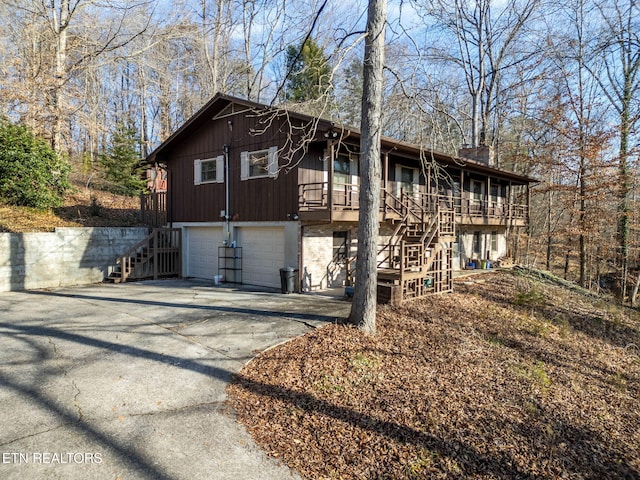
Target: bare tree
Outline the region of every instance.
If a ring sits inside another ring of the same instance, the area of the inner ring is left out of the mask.
[[[376,263],[379,228],[379,215],[381,184],[381,164],[380,145],[382,122],[382,97],[384,84],[383,71],[385,42],[386,0],[369,0],[363,69],[363,85],[360,152],[361,152],[361,182],[359,196],[358,254],[356,262],[356,287],[349,319],[361,329],[370,334],[376,334],[377,282],[377,267]]]
[[[566,15],[570,21],[571,31],[564,28],[558,36],[556,44],[552,45],[557,71],[560,72],[559,82],[562,97],[567,100],[563,117],[556,119],[555,126],[567,139],[570,146],[569,155],[575,158],[574,162],[577,188],[575,198],[577,209],[577,224],[579,259],[579,284],[587,287],[588,248],[589,238],[594,232],[592,228],[592,211],[595,206],[590,201],[594,175],[599,174],[598,161],[602,154],[602,149],[606,144],[605,135],[599,125],[603,125],[602,108],[598,103],[599,93],[593,80],[588,73],[587,68],[590,33],[585,19],[590,15],[589,6],[585,0],[575,0],[564,7]],[[571,35],[568,42],[567,34]]]
[[[24,28],[36,22],[47,32],[46,37],[42,32],[39,40],[33,39],[34,56],[43,55],[48,61],[40,63],[44,68],[38,72],[48,96],[41,107],[47,111],[52,146],[59,151],[70,141],[68,127],[70,114],[83,99],[72,99],[67,90],[75,73],[86,63],[91,61],[105,52],[119,48],[141,32],[126,32],[126,18],[136,9],[146,4],[142,2],[133,6],[126,1],[111,0],[106,2],[96,2],[92,0],[10,0],[9,5],[14,11],[22,13],[17,18],[25,21]]]
[[[534,54],[524,50],[521,35],[526,24],[530,20],[538,5],[540,0],[509,0],[497,8],[491,0],[456,0],[452,2],[441,0],[430,0],[422,3],[427,9],[427,18],[431,17],[451,35],[451,47],[430,47],[430,57],[436,61],[444,61],[459,68],[464,80],[471,103],[469,118],[471,129],[469,141],[470,146],[475,147],[481,144],[491,144],[494,139],[491,133],[492,115],[499,101],[498,97],[504,88],[503,79],[506,73],[515,66],[526,61]]]
[[[591,66],[592,72],[602,87],[602,91],[617,114],[619,130],[618,169],[619,190],[617,195],[619,203],[617,235],[622,278],[621,293],[623,301],[626,295],[629,260],[630,232],[630,197],[632,182],[630,163],[631,144],[638,139],[633,132],[640,121],[640,47],[640,7],[636,0],[625,0],[613,2],[601,1],[597,3],[604,25],[597,51],[605,64],[602,72]]]

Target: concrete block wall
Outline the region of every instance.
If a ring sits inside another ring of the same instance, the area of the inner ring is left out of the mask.
[[[73,228],[63,227],[49,233],[0,233],[0,291],[5,291],[47,288],[96,283],[101,282],[116,258],[148,235],[148,228],[128,227],[117,228],[111,227]]]

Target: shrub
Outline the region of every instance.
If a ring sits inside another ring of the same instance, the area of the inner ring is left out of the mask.
[[[60,158],[56,152],[44,140],[37,137],[24,125],[15,125],[3,117],[0,121],[0,197],[9,204],[44,209],[61,205],[64,192],[69,188],[68,177],[70,167],[68,163]]]

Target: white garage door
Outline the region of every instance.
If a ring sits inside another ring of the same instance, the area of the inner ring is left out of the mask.
[[[242,281],[244,284],[280,288],[280,269],[285,267],[284,260],[284,227],[242,227],[237,229],[238,245],[242,247]]]
[[[222,234],[222,228],[216,227],[188,227],[185,232],[187,239],[187,265],[188,263],[187,275],[191,277],[207,279],[213,279],[218,273],[218,248],[221,244]]]

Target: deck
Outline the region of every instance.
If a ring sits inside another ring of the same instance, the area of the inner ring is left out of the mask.
[[[416,202],[428,210],[435,204],[455,212],[455,224],[497,226],[526,226],[528,219],[528,208],[526,204],[515,203],[502,198],[495,200],[481,200],[473,199],[468,191],[469,195],[452,196],[421,193],[411,194]],[[358,221],[359,201],[359,187],[355,184],[333,184],[333,188],[329,191],[329,182],[318,182],[299,185],[299,218],[304,221]],[[401,219],[397,197],[387,189],[382,189],[380,207],[380,221]]]

